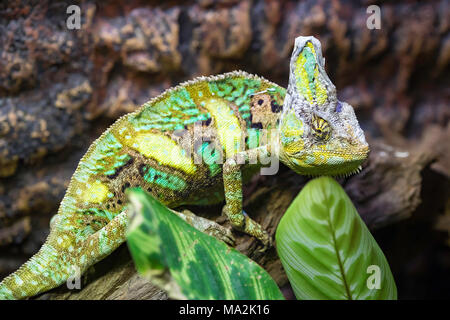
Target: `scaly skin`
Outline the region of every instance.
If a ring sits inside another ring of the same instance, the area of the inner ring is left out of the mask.
[[[82,273],[88,268],[108,255],[124,241],[127,218],[125,189],[138,186],[148,191],[170,208],[188,204],[207,205],[225,201],[224,212],[234,227],[258,238],[266,248],[272,242],[267,233],[242,211],[242,184],[261,169],[262,163],[248,164],[251,159],[259,159],[258,155],[275,156],[298,173],[310,175],[338,175],[355,172],[367,155],[368,147],[351,106],[336,99],[335,88],[325,73],[319,41],[312,37],[298,37],[292,57],[288,91],[262,78],[239,71],[211,77],[201,77],[172,88],[145,104],[137,111],[122,117],[94,142],[78,165],[58,212],[51,221],[50,235],[40,251],[17,271],[0,282],[0,298],[9,299],[29,297],[63,284],[74,272],[76,265]],[[222,233],[220,228],[192,215],[178,214],[202,231],[211,228]],[[280,135],[270,135],[271,139],[264,140],[260,129],[279,129]],[[194,139],[200,130],[202,140]],[[194,138],[186,140],[186,131]],[[248,162],[243,165],[241,159]]]

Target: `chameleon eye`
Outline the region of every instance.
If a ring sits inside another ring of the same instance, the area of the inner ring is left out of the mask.
[[[312,119],[311,125],[312,129],[312,133],[315,138],[322,141],[326,141],[330,138],[331,132],[331,128],[328,122],[322,118],[318,117],[319,116],[314,115]]]

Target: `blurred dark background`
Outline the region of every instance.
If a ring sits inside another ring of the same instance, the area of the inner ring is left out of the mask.
[[[214,74],[239,69],[260,75],[283,86],[287,85],[289,60],[295,37],[302,35],[314,35],[321,41],[328,74],[337,87],[339,98],[353,105],[372,150],[361,174],[340,180],[386,255],[396,280],[400,299],[450,298],[450,132],[449,119],[450,1],[278,1],[262,0],[134,1],[15,1],[0,2],[0,279],[16,269],[38,249],[47,236],[49,219],[56,211],[78,162],[92,141],[121,115],[132,110],[173,85],[196,76]],[[281,178],[263,179],[246,192],[257,190],[260,197],[267,190],[280,190],[276,197],[286,202],[294,197],[306,180],[282,168]],[[74,4],[81,8],[81,30],[68,30],[66,8]],[[366,27],[368,5],[378,5],[381,10],[381,28],[371,30]],[[247,204],[258,217],[269,206],[258,207],[257,196]],[[273,208],[280,216],[289,202]],[[276,281],[281,285],[287,281],[280,275]],[[271,274],[276,274],[275,267],[269,267]],[[277,223],[273,218],[267,225]]]

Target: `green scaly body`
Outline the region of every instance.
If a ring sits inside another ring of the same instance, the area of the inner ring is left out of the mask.
[[[242,211],[242,184],[261,168],[260,156],[275,156],[297,173],[313,175],[332,175],[353,173],[367,156],[368,147],[351,106],[337,100],[334,87],[325,72],[320,43],[314,37],[298,37],[296,41],[290,65],[289,85],[287,90],[262,78],[239,71],[211,77],[201,77],[168,90],[145,104],[137,111],[122,117],[94,142],[78,165],[58,212],[52,219],[49,237],[38,253],[19,269],[0,283],[0,299],[25,298],[46,291],[63,283],[72,275],[78,275],[109,254],[124,242],[127,223],[126,197],[125,190],[131,187],[140,187],[149,192],[170,208],[188,204],[207,205],[225,201],[224,213],[229,219],[233,227],[259,239],[265,247],[270,246],[271,239],[265,230]],[[212,224],[208,220],[191,215],[181,216],[201,231],[207,230]]]
[[[52,220],[51,234],[39,253],[16,273],[2,282],[0,296],[19,298],[31,296],[59,285],[66,281],[74,265],[79,266],[82,271],[100,260],[124,241],[125,217],[115,222],[116,230],[103,237],[98,236],[98,232],[120,214],[126,202],[125,189],[140,186],[151,193],[163,203],[172,208],[187,204],[207,205],[220,202],[224,200],[222,166],[214,162],[217,152],[208,152],[207,147],[211,144],[218,146],[228,154],[233,151],[229,149],[236,139],[229,140],[230,136],[220,136],[217,124],[226,119],[239,125],[232,129],[233,138],[239,137],[248,148],[256,142],[258,132],[255,128],[275,126],[281,110],[285,89],[258,77],[241,72],[234,72],[225,75],[195,80],[169,90],[147,103],[140,109],[117,120],[90,148],[79,164],[57,214]],[[208,134],[208,141],[189,144],[192,152],[190,156],[173,135],[176,130],[187,130],[193,134],[195,124]],[[273,116],[270,121],[252,122],[263,117],[263,112],[270,112]],[[255,165],[250,170],[244,170],[244,175],[256,173],[259,165]],[[199,163],[194,163],[194,156],[203,160]]]

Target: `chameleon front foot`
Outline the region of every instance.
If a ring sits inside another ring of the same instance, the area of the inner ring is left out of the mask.
[[[262,235],[260,239],[259,237],[258,240],[260,240],[262,244],[262,248],[257,251],[261,253],[262,253],[266,251],[272,247],[273,243],[272,238],[268,232],[264,230]]]
[[[262,246],[257,252],[263,253],[264,252],[271,248],[273,244],[272,239],[272,238],[269,233],[265,230],[258,224],[252,220],[250,219],[252,223],[256,224],[260,229],[255,232],[255,234],[252,234],[244,230],[244,232],[249,234],[253,236],[259,240],[261,242]],[[255,226],[252,228],[256,228]]]
[[[234,228],[238,230],[254,237],[260,241],[263,247],[257,251],[264,252],[272,246],[272,238],[268,232],[259,224],[252,219],[244,212],[237,214],[233,214],[228,211],[227,206],[224,206],[223,210],[223,214],[227,216]]]

